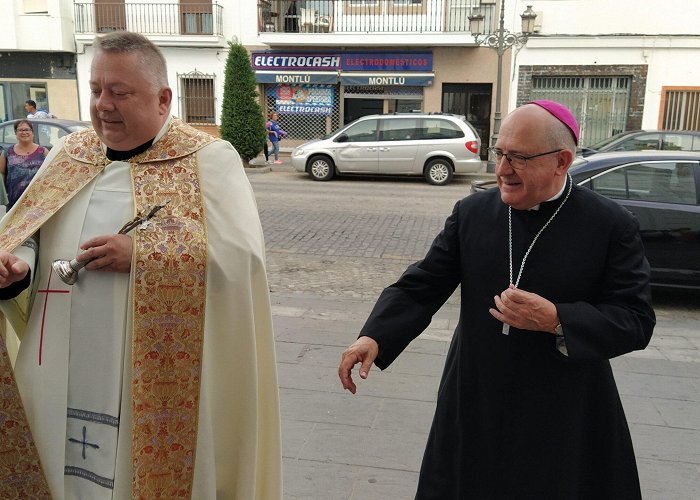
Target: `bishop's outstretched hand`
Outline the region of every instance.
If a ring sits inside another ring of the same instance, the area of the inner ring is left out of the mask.
[[[365,380],[368,377],[371,366],[378,354],[379,350],[379,346],[375,340],[366,336],[362,336],[346,349],[341,356],[341,360],[338,373],[341,382],[344,388],[355,394],[356,392],[356,386],[352,379],[352,369],[356,364],[361,363],[359,371],[360,377]]]

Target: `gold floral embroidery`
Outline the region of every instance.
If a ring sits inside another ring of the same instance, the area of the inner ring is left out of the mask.
[[[36,231],[45,222],[98,174],[103,170],[107,162],[88,164],[73,160],[63,148],[58,154],[53,161],[31,184],[19,201],[15,210],[7,216],[8,220],[3,224],[4,229],[0,237],[0,249],[6,251],[12,251]]]
[[[200,190],[196,157],[192,155],[183,158],[157,163],[144,163],[131,169],[138,211],[169,202],[158,214],[152,229],[135,232],[134,241],[136,256],[132,270],[133,306],[132,379],[134,431],[132,441],[133,474],[132,498],[189,498],[191,494],[196,449],[206,289],[207,242],[204,206]]]

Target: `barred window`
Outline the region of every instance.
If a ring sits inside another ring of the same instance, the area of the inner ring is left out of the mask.
[[[201,73],[195,71],[184,75],[177,75],[181,85],[181,117],[185,122],[193,124],[215,124],[215,96],[214,75],[209,75]]]
[[[666,130],[695,130],[700,131],[700,88],[696,87],[662,87],[661,115],[659,122],[659,128]]]
[[[560,102],[570,108],[579,122],[581,132],[580,141],[581,145],[589,145],[594,144],[606,138],[626,130],[627,126],[627,113],[630,96],[630,78],[623,76],[567,76],[563,77],[555,76],[538,76],[533,78],[530,100],[549,99]]]

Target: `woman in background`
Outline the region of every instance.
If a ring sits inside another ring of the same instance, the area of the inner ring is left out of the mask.
[[[0,173],[3,177],[8,199],[7,211],[14,205],[26,188],[38,170],[48,153],[48,149],[35,143],[33,127],[29,120],[19,120],[13,125],[18,142],[9,148],[6,155],[0,155]]]

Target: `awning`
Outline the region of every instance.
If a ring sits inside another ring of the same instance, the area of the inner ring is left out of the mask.
[[[277,72],[273,71],[255,71],[257,83],[264,83],[291,84],[336,84],[338,81],[338,75],[337,71],[317,72],[291,71]]]
[[[435,76],[434,73],[423,73],[415,72],[407,73],[385,72],[387,73],[344,72],[340,74],[343,85],[368,85],[391,86],[428,86],[432,84]]]

